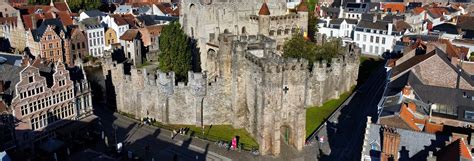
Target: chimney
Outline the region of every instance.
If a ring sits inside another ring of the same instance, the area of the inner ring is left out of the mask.
[[[388,27],[387,35],[391,35],[392,33],[393,28],[393,24],[391,22],[390,24],[389,22]]]
[[[5,91],[4,86],[4,81],[2,80],[0,80],[0,94],[4,94],[4,89]],[[1,98],[1,97],[0,96],[0,98]]]
[[[377,14],[374,14],[373,17],[373,21],[371,22],[375,23],[377,20]]]
[[[382,135],[383,139],[382,146],[381,161],[398,161],[398,157],[399,153],[397,152],[399,151],[398,149],[400,142],[400,135],[396,130],[396,129],[388,127],[382,127]]]

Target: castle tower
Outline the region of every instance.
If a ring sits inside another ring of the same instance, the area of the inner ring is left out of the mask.
[[[261,7],[258,14],[259,14],[258,25],[258,33],[261,34],[265,35],[269,35],[270,19],[270,12],[266,2],[264,2]]]
[[[298,5],[297,10],[297,14],[301,16],[299,19],[299,24],[303,24],[304,25],[300,26],[305,37],[307,37],[308,33],[308,18],[309,18],[308,14],[308,10],[309,10],[307,5],[305,1],[303,0],[302,0],[300,4]]]

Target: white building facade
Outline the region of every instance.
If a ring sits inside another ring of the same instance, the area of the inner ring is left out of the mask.
[[[89,54],[93,56],[94,57],[102,57],[104,53],[105,42],[104,31],[104,27],[101,26],[103,25],[99,25],[95,26],[89,26],[85,31],[88,43]]]
[[[361,21],[357,26],[354,32],[354,41],[362,50],[362,54],[377,56],[381,56],[386,51],[390,52],[392,51],[396,41],[401,38],[401,32],[394,32],[394,26],[392,23],[380,21],[375,22],[367,21]]]

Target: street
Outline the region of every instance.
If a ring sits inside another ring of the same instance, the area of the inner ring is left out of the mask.
[[[383,93],[386,74],[385,69],[380,66],[358,90],[354,93],[353,97],[343,104],[341,109],[334,117],[330,118],[325,126],[318,132],[318,136],[324,136],[325,142],[321,144],[316,144],[316,146],[320,147],[322,154],[321,160],[334,161],[339,161],[360,160],[360,153],[362,149],[363,139],[367,117],[371,115],[373,119],[377,114],[377,105]]]

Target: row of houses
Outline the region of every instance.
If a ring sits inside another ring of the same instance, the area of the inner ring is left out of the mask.
[[[162,26],[176,19],[177,12],[178,8],[170,3],[160,3],[156,4],[148,3],[144,3],[130,4],[129,6],[151,7],[155,11],[151,12],[137,14],[121,11],[124,5],[119,5],[115,12],[107,13],[98,10],[84,11],[79,14],[70,12],[66,2],[56,2],[49,5],[34,5],[18,6],[16,9],[3,2],[1,6],[6,6],[5,13],[0,13],[7,17],[0,17],[0,36],[3,36],[9,44],[2,50],[8,52],[27,53],[45,60],[57,62],[63,62],[69,66],[74,66],[81,60],[88,56],[95,57],[102,57],[105,50],[110,50],[114,44],[125,44],[127,40],[119,39],[129,29],[134,30],[141,30],[141,32],[152,33],[149,39],[146,48],[151,45],[158,43],[158,38],[161,28],[155,26]]]
[[[113,3],[115,10],[105,12],[97,10],[83,11],[79,13],[72,13],[66,1],[62,2],[53,2],[49,5],[15,5],[15,7],[5,2],[0,2],[0,51],[0,80],[0,112],[1,116],[0,127],[1,134],[0,139],[0,151],[11,149],[33,149],[40,148],[52,138],[56,138],[70,131],[79,129],[78,125],[71,124],[86,124],[97,119],[93,112],[91,88],[83,68],[84,60],[103,57],[105,53],[121,54],[137,63],[145,60],[144,53],[155,53],[159,51],[159,36],[164,25],[177,19],[180,10],[175,3],[149,2],[135,2],[123,4]]]
[[[319,29],[319,34],[324,38],[341,38],[345,42],[354,42],[362,49],[362,53],[375,56],[381,56],[385,53],[398,53],[402,52],[402,48],[396,45],[401,42],[403,35],[434,35],[452,41],[466,39],[470,40],[474,38],[471,21],[473,12],[471,4],[454,3],[442,6],[437,3],[430,3],[423,5],[420,3],[400,3],[396,2],[388,3],[366,3],[348,2],[343,6],[338,7],[340,8],[322,6],[316,10],[320,20],[317,25]]]

